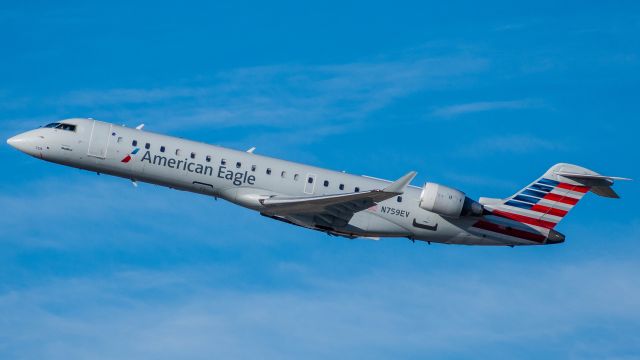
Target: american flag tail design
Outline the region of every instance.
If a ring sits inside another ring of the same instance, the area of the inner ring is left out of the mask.
[[[481,198],[480,201],[488,212],[484,217],[471,226],[481,233],[489,232],[493,236],[512,238],[538,243],[555,243],[564,241],[564,236],[553,229],[585,195],[589,191],[601,196],[613,198],[619,198],[618,194],[611,187],[615,180],[629,180],[631,179],[601,175],[591,170],[572,164],[561,163],[553,166],[541,177],[513,195],[505,199],[493,199]]]

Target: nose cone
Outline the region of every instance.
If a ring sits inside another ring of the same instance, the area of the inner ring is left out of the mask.
[[[23,133],[10,138],[7,140],[7,144],[21,151],[30,155],[36,156],[38,152],[36,148],[37,145],[41,139],[37,136],[27,133]]]
[[[23,140],[19,135],[12,137],[7,140],[7,144],[15,148],[18,148],[19,144],[24,141]]]

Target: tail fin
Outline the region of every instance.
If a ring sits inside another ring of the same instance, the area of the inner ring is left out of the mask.
[[[542,231],[546,229],[550,230],[554,228],[580,200],[589,190],[600,196],[615,198],[619,197],[611,187],[615,180],[630,180],[625,178],[603,176],[591,170],[575,165],[561,163],[553,166],[540,178],[510,197],[487,205],[493,215],[509,219],[535,227]]]

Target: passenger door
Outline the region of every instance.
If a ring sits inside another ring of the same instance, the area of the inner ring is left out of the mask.
[[[87,155],[102,159],[105,159],[107,155],[107,151],[109,143],[111,136],[112,125],[108,123],[101,122],[94,119],[89,142],[88,151]]]

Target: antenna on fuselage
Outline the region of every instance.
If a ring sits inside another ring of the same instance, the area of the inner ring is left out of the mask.
[[[252,147],[245,152],[253,154],[256,148],[257,147]]]
[[[141,124],[137,126],[136,127],[137,130],[142,130],[145,125],[143,122],[142,124]]]

